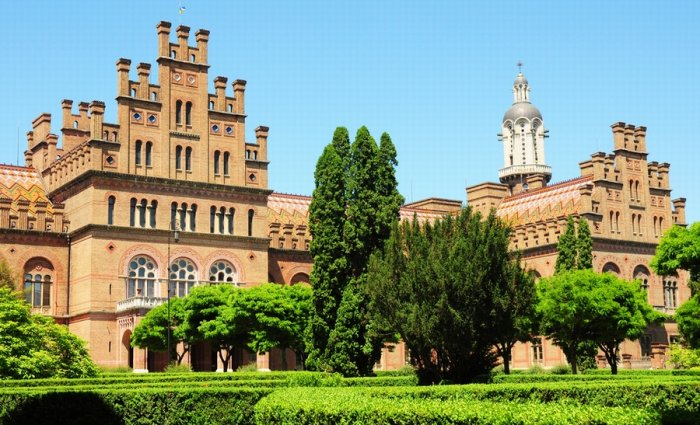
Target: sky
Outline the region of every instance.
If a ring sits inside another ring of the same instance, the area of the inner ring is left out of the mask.
[[[269,125],[269,185],[275,191],[311,195],[315,163],[337,126],[346,126],[352,135],[364,124],[377,140],[386,130],[397,147],[399,189],[408,202],[434,196],[465,201],[465,187],[497,179],[504,160],[498,136],[503,114],[512,104],[512,85],[520,60],[531,87],[531,101],[540,109],[550,136],[545,145],[546,161],[553,169],[552,183],[579,176],[579,164],[598,151],[612,152],[611,124],[619,121],[646,126],[649,161],[669,162],[672,198],[687,197],[687,222],[700,221],[700,138],[694,131],[700,111],[700,24],[700,1],[470,1],[356,0],[352,1],[230,0],[50,1],[26,0],[5,3],[0,18],[0,48],[3,53],[0,113],[0,163],[21,163],[32,120],[42,112],[52,113],[55,133],[59,133],[61,99],[106,101],[106,121],[115,122],[116,60],[121,57],[154,64],[150,81],[156,80],[157,39],[155,25],[162,20],[173,22],[173,29],[180,24],[191,27],[190,44],[195,44],[194,32],[201,27],[211,31],[209,44],[210,92],[216,75],[246,80],[247,139],[253,142],[255,126]],[[131,80],[138,79],[133,64]]]

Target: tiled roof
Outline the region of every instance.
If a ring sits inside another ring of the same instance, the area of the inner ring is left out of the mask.
[[[513,225],[518,225],[536,221],[562,217],[577,213],[580,208],[580,188],[585,186],[592,181],[592,176],[584,176],[548,186],[540,189],[505,198],[497,209],[497,215]]]
[[[274,192],[268,198],[268,207],[270,222],[290,223],[299,224],[308,224],[308,212],[312,197],[308,196],[288,194]],[[432,220],[443,217],[446,214],[442,212],[435,212],[423,209],[407,207],[402,207],[400,211],[400,216],[401,220],[412,220],[415,215],[419,221]]]
[[[47,202],[47,211],[50,215],[53,209],[46,192],[38,172],[32,168],[4,164],[0,164],[0,197],[12,199],[11,208],[12,213],[17,213],[17,202],[22,199],[29,201],[29,213],[32,217],[36,211],[36,202]]]

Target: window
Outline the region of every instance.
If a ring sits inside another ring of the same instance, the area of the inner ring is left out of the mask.
[[[233,111],[233,104],[230,104],[230,102],[227,106],[227,111],[230,113],[234,112]]]
[[[212,110],[214,109],[215,105],[214,101],[210,101],[209,104],[209,109]]]
[[[129,266],[127,282],[127,298],[138,297],[154,297],[157,268],[154,262],[151,258],[144,256],[136,256],[130,261]]]
[[[215,222],[216,220],[216,214],[217,210],[215,206],[211,206],[210,211],[210,233],[214,233],[216,224]]]
[[[253,230],[253,226],[254,210],[250,209],[248,212],[248,235],[249,237],[252,236]]]
[[[640,288],[646,292],[648,292],[649,286],[650,273],[646,267],[639,265],[634,270],[633,275],[633,279],[639,280],[640,284]]]
[[[677,285],[674,277],[668,277],[664,278],[663,286],[664,294],[664,307],[672,309],[677,307]]]
[[[618,276],[620,275],[620,271],[619,267],[615,264],[611,262],[607,262],[604,266],[602,270],[602,273],[610,273],[614,274]]]
[[[641,357],[650,357],[651,355],[651,345],[652,339],[651,335],[647,334],[645,334],[640,337],[640,349]]]
[[[190,217],[189,230],[195,232],[196,230],[196,218],[197,206],[196,204],[192,204],[189,211],[189,219]]]
[[[230,262],[223,260],[219,260],[214,262],[210,268],[209,273],[209,281],[216,283],[233,283],[237,282],[237,274],[236,270]]]
[[[186,151],[185,156],[185,170],[187,171],[191,171],[192,147],[187,147],[185,151]]]
[[[135,165],[141,165],[141,157],[142,141],[138,140],[135,143]]]
[[[229,174],[229,160],[230,156],[229,152],[224,152],[223,159],[223,174],[226,176],[230,175]]]
[[[219,234],[224,234],[225,223],[225,219],[226,211],[225,207],[221,207],[220,209],[219,216]]]
[[[114,223],[114,210],[116,198],[113,196],[109,196],[108,201],[107,223],[109,225],[113,225]]]
[[[195,62],[196,61],[196,57],[195,54],[191,54],[190,58],[191,62]]]
[[[533,363],[543,363],[543,349],[542,340],[539,336],[533,339],[531,344],[532,350],[532,355]]]
[[[179,146],[176,146],[175,157],[175,166],[176,170],[181,170],[182,168],[182,146],[177,145]]]
[[[218,150],[214,152],[214,174],[217,175],[218,175],[220,171],[219,169],[220,151],[218,151]]]
[[[146,200],[142,199],[139,205],[139,226],[142,228],[146,227],[146,213],[148,204]]]
[[[157,94],[155,91],[151,93],[151,101],[157,101],[158,97],[157,98]]]
[[[186,120],[185,124],[188,126],[191,126],[192,124],[192,102],[187,102],[186,105],[186,113],[185,111],[186,116],[185,120]]]
[[[130,226],[133,227],[135,226],[136,206],[137,202],[136,198],[131,198],[130,205]]]
[[[179,125],[182,123],[182,102],[181,100],[177,100],[176,103],[176,124]]]
[[[24,270],[24,283],[25,301],[33,307],[50,307],[51,301],[51,287],[53,280],[52,276],[54,270],[52,264],[43,258],[36,258],[26,263]]]
[[[187,224],[187,207],[188,207],[187,203],[183,203],[180,205],[179,214],[179,223],[182,230],[185,230],[185,228]]]
[[[150,210],[150,227],[155,229],[156,227],[156,215],[158,203],[155,199],[151,201]]]
[[[235,209],[233,208],[229,208],[228,221],[228,234],[233,235],[234,233],[234,223]]]
[[[179,258],[172,262],[170,267],[168,287],[169,287],[169,295],[177,297],[183,297],[189,294],[190,290],[195,286],[197,277],[197,268],[189,259],[183,258]]]
[[[170,57],[170,58],[175,59],[176,59],[177,55],[176,50],[171,50]]]
[[[150,141],[146,143],[146,148],[145,153],[146,155],[145,164],[149,168],[152,164],[152,141],[151,143]]]
[[[176,230],[177,214],[177,204],[178,203],[174,202],[171,205],[171,213],[170,226],[170,230]]]

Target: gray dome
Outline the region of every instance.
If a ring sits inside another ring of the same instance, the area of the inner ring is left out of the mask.
[[[527,85],[528,83],[528,81],[522,73],[520,71],[517,76],[514,82],[515,87],[516,86],[520,84]]]
[[[519,118],[526,118],[530,120],[537,118],[542,119],[541,113],[535,106],[528,102],[519,102],[512,105],[505,113],[503,118],[503,122],[510,120],[515,122]]]

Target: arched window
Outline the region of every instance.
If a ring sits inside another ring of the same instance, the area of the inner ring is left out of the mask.
[[[107,223],[109,225],[113,225],[114,223],[114,210],[116,199],[114,196],[109,196],[108,201]]]
[[[640,281],[640,287],[646,292],[648,292],[650,275],[649,270],[645,266],[639,265],[634,269],[633,275],[633,279]]]
[[[155,229],[157,226],[156,222],[156,218],[157,214],[156,215],[158,203],[155,199],[151,201],[150,210],[150,227]]]
[[[642,214],[638,214],[637,217],[637,232],[641,237],[642,235],[642,225],[641,221],[642,217]]]
[[[192,153],[192,149],[191,147],[187,147],[185,151],[185,167],[186,171],[191,171]]]
[[[636,181],[635,182],[635,199],[638,201],[640,201],[639,186],[640,185],[638,180]]]
[[[183,202],[180,206],[179,215],[180,215],[179,220],[179,222],[181,230],[185,230],[187,223],[187,210],[188,204]]]
[[[136,97],[137,93],[137,90],[134,88],[132,88],[131,91],[131,97]]]
[[[634,195],[634,182],[633,180],[629,180],[629,191],[630,199],[634,201],[636,199]]]
[[[175,156],[175,166],[176,170],[181,170],[182,168],[182,146],[178,145],[177,147],[176,145]]]
[[[308,284],[310,282],[309,275],[305,273],[296,273],[292,278],[290,282],[291,285],[294,285],[298,283],[306,283]]]
[[[127,282],[127,298],[147,296],[145,297],[153,297],[154,293],[157,273],[157,268],[154,261],[150,258],[146,256],[136,256],[129,262],[129,266]]]
[[[191,62],[195,62],[196,60],[196,56],[195,54],[191,54],[190,58]]]
[[[152,141],[151,143],[150,141],[146,143],[145,156],[146,154],[145,165],[149,168],[152,164]]]
[[[182,102],[181,100],[177,100],[175,110],[176,108],[176,124],[180,125],[182,122]]]
[[[225,219],[226,211],[225,207],[221,207],[219,213],[219,228],[218,230],[219,234],[224,234],[225,224]]]
[[[257,158],[258,156],[258,151],[253,151],[253,159],[255,160],[259,159]]]
[[[142,199],[139,206],[139,226],[142,228],[146,227],[146,213],[148,205],[148,204],[146,199]]]
[[[251,150],[250,152],[250,150],[246,150],[245,153],[245,157],[246,159],[250,159]]]
[[[171,49],[170,56],[172,59],[176,59],[177,55],[177,54],[176,50],[173,49],[172,51]]]
[[[186,119],[185,117],[186,122],[185,122],[187,126],[191,126],[192,124],[192,102],[187,102],[186,105],[186,109],[185,113],[186,115]]]
[[[614,274],[618,276],[620,275],[620,271],[619,267],[615,264],[611,262],[607,262],[603,267],[602,272],[605,273],[610,273]]]
[[[112,133],[112,139],[113,141],[117,141],[117,133],[118,132],[114,131]]]
[[[51,263],[41,257],[27,262],[24,268],[24,289],[26,302],[33,307],[50,307],[51,303],[51,288],[53,280],[54,269]]]
[[[219,174],[220,170],[219,164],[220,158],[220,150],[219,152],[218,150],[214,152],[214,174],[217,175]]]
[[[151,93],[151,101],[157,101],[158,97],[157,98],[157,94],[155,91]]]
[[[216,217],[217,209],[215,206],[211,206],[210,211],[210,233],[214,233],[215,232],[216,224]]]
[[[248,236],[252,236],[253,230],[253,226],[254,210],[250,209],[248,212]]]
[[[612,211],[611,210],[609,214],[610,218],[610,223],[609,225],[610,229],[610,233],[614,233],[615,230],[614,225],[614,212]]]
[[[183,297],[189,294],[190,290],[195,286],[197,279],[197,268],[191,260],[184,258],[179,258],[171,263],[169,277],[169,292],[171,296],[179,297]]]
[[[233,283],[237,282],[237,274],[236,270],[230,262],[223,260],[217,260],[211,265],[209,272],[209,282],[218,283]]]
[[[171,205],[171,213],[170,226],[170,230],[176,230],[177,214],[177,208],[178,206],[176,202],[172,202]]]
[[[135,143],[135,165],[141,165],[141,157],[142,141],[138,139]]]
[[[632,221],[631,219],[632,225],[632,231],[633,235],[636,235],[637,231],[636,230],[636,222],[637,222],[636,218],[636,214],[633,213],[631,217],[632,217]]]
[[[230,102],[227,106],[227,111],[230,113],[234,112],[233,111],[233,104],[230,104]]]
[[[210,101],[209,104],[209,109],[212,110],[214,109],[215,105],[214,101]]]
[[[663,280],[664,300],[664,307],[672,309],[677,307],[677,289],[676,276],[665,276]]]
[[[137,202],[136,198],[131,198],[130,203],[130,225],[131,227],[135,227],[136,223],[136,208]]]
[[[229,163],[230,153],[228,152],[224,152],[223,157],[223,174],[226,176],[230,175],[229,174]]]
[[[78,129],[78,122],[77,120],[73,122],[73,127],[74,129]]]
[[[190,208],[189,215],[190,221],[189,230],[193,232],[196,231],[196,218],[197,206],[196,204],[192,204]]]
[[[228,234],[233,235],[234,233],[234,225],[235,209],[233,208],[229,208],[228,221]]]
[[[658,228],[657,226],[658,222],[658,218],[655,216],[654,215],[653,219],[654,237],[658,237]]]
[[[615,224],[616,232],[618,233],[620,232],[619,227],[620,212],[616,212],[615,217]]]

